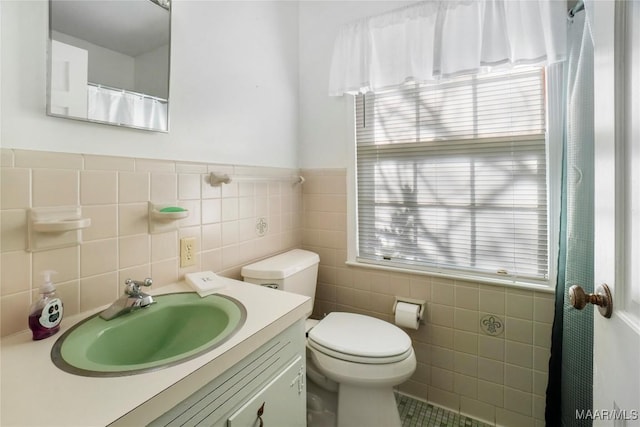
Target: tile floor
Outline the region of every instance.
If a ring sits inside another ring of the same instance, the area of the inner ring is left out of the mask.
[[[473,419],[415,399],[405,395],[400,394],[396,394],[396,398],[402,422],[402,427],[491,427],[491,425]]]

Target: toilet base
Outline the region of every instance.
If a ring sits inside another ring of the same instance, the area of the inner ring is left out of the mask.
[[[401,427],[401,421],[392,387],[388,387],[356,386],[342,383],[339,385],[338,400],[338,406],[337,427],[373,427],[377,426],[384,427]]]

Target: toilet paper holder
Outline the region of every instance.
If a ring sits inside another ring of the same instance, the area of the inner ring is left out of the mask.
[[[424,319],[424,313],[426,304],[426,300],[422,300],[405,297],[396,297],[393,306],[392,312],[395,316],[397,306],[399,302],[402,302],[410,304],[420,305],[420,309],[417,320],[420,322]]]

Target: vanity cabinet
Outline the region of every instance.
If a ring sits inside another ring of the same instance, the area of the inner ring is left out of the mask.
[[[297,322],[216,378],[153,421],[150,425],[155,427],[164,426],[196,426],[241,427],[306,427],[306,382],[304,328],[303,322]]]

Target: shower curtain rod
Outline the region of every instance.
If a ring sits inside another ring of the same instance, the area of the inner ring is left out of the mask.
[[[88,82],[87,85],[95,87],[99,89],[104,89],[111,90],[116,92],[125,93],[150,99],[158,101],[163,103],[167,103],[167,99],[162,98],[153,96],[138,92],[136,92],[120,88],[113,87],[106,85],[98,83]]]
[[[584,1],[582,0],[578,0],[576,4],[568,11],[568,17],[572,19],[575,15],[575,14],[583,10],[584,10]]]

